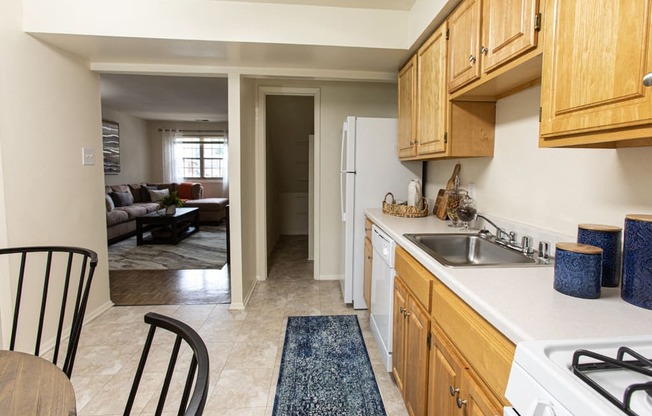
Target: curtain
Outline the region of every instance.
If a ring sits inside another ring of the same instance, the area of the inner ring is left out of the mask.
[[[223,167],[222,190],[222,197],[228,198],[229,192],[228,165],[229,151],[228,140],[228,136],[225,132],[224,137],[224,144],[223,163]]]
[[[177,151],[176,143],[179,136],[178,131],[170,131],[164,130],[162,133],[162,157],[163,177],[163,181],[167,183],[176,182],[178,183],[183,182],[183,165],[181,152]]]

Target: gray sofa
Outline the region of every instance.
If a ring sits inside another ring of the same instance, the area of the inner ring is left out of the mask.
[[[159,203],[151,201],[149,191],[167,189],[171,192],[176,191],[181,199],[187,202],[194,201],[209,200],[214,198],[203,199],[203,186],[198,183],[186,183],[182,184],[172,183],[152,184],[143,183],[139,184],[126,184],[105,186],[105,194],[108,242],[112,243],[135,234],[136,228],[136,218],[159,209]],[[219,217],[207,209],[214,209],[214,204],[205,204],[206,213],[210,213],[209,217],[214,220]],[[200,205],[200,221],[202,221],[202,208]],[[218,221],[224,218],[224,215]]]

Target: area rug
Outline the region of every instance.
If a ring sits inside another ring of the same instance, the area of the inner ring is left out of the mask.
[[[108,246],[109,256],[109,270],[157,270],[166,269],[171,270],[194,269],[221,269],[226,262],[226,229],[224,224],[219,226],[200,226],[200,231],[186,238],[175,245],[145,245],[137,246],[135,236]]]
[[[295,415],[318,416],[324,415],[365,416],[377,416],[386,414],[356,315],[342,316],[290,316],[288,321],[280,370],[272,415],[281,416]]]

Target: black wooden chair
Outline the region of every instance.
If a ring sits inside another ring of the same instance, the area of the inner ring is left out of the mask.
[[[70,378],[79,341],[92,280],[98,260],[97,254],[93,251],[76,247],[42,246],[40,247],[21,247],[0,249],[0,261],[5,270],[11,272],[10,287],[15,287],[14,310],[9,349],[15,351],[18,338],[21,350],[26,350],[25,345],[35,345],[33,350],[26,351],[38,356],[42,352],[44,339],[47,347],[53,342],[52,362],[57,365],[61,355],[63,355],[62,371]],[[59,354],[62,342],[67,336],[67,343],[65,354]],[[56,337],[52,340],[52,330],[47,329],[56,322]]]
[[[193,416],[202,416],[208,393],[209,381],[209,357],[207,349],[201,337],[188,325],[175,319],[152,312],[145,315],[144,320],[150,327],[133,383],[124,412],[125,416],[130,415],[151,347],[156,329],[161,328],[177,335],[175,341],[159,398],[155,415],[161,415],[163,411],[179,354],[182,340],[192,349],[192,355],[185,384],[178,411],[178,415]]]

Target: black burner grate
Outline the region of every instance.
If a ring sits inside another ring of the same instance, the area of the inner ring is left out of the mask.
[[[638,391],[646,391],[648,395],[652,395],[652,382],[631,384],[626,388],[622,399],[617,398],[586,375],[591,371],[617,369],[627,369],[647,376],[652,377],[652,359],[644,357],[630,348],[626,347],[619,347],[616,358],[610,357],[590,351],[581,349],[574,352],[572,364],[572,372],[616,406],[630,416],[643,416],[638,414],[631,409],[631,403],[632,395]],[[599,361],[588,363],[579,363],[581,356],[589,357]],[[626,354],[632,357],[632,360],[625,360]]]

